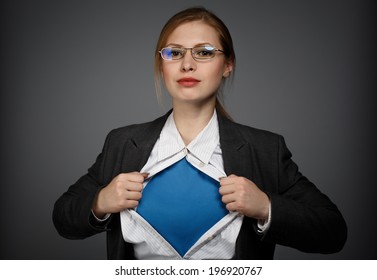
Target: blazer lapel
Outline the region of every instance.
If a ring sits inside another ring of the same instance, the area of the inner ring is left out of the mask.
[[[239,176],[242,176],[253,181],[252,158],[250,147],[248,143],[237,128],[237,124],[223,116],[218,112],[218,116],[220,139],[220,144],[222,151],[225,172],[228,176],[232,174]]]
[[[149,123],[141,125],[140,129],[135,133],[133,137],[129,138],[126,142],[124,146],[122,162],[121,167],[121,172],[125,173],[130,172],[136,171],[140,171],[141,169],[146,163],[154,146],[160,135],[162,129],[166,121],[166,120],[172,111],[171,109],[167,114]]]

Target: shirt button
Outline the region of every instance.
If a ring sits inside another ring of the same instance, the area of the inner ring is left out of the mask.
[[[200,162],[199,165],[199,167],[204,167],[206,165],[202,162]]]

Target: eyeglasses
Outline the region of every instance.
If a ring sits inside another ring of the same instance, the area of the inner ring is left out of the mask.
[[[159,52],[164,60],[179,60],[183,58],[188,50],[191,50],[191,53],[194,60],[199,61],[203,61],[211,59],[215,56],[217,51],[223,53],[224,51],[216,48],[212,46],[200,46],[191,48],[175,47],[167,47],[160,50]]]

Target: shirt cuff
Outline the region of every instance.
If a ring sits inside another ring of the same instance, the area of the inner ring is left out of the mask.
[[[271,201],[269,204],[269,211],[268,218],[267,220],[263,219],[259,219],[257,224],[258,226],[258,233],[265,233],[268,229],[270,227],[271,219]]]
[[[91,210],[93,216],[97,222],[102,223],[107,221],[111,215],[112,214],[107,214],[102,218],[101,219],[99,218],[94,214],[93,210]]]

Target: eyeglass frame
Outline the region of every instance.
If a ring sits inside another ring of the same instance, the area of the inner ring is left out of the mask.
[[[212,57],[202,59],[195,57],[194,54],[193,50],[199,48],[203,48],[208,47],[213,48],[211,51],[224,53],[224,50],[219,49],[214,47],[210,45],[205,45],[203,46],[198,46],[189,48],[181,47],[165,47],[158,51],[160,54],[162,59],[166,61],[178,61],[184,58],[184,57],[189,49],[190,50],[192,58],[196,61],[200,61],[199,62],[203,61],[207,61],[212,59],[215,57],[215,53]],[[177,59],[166,59],[164,58],[162,53],[164,49],[176,49],[185,50],[185,51],[182,57]]]

